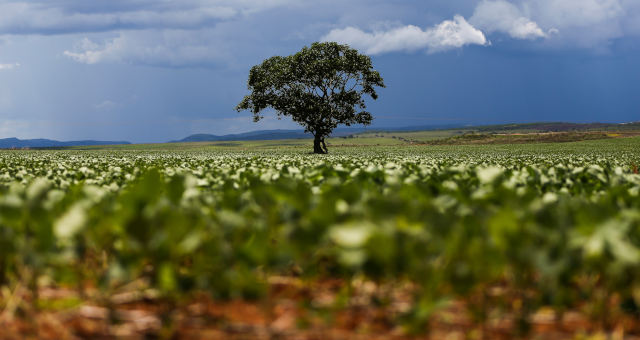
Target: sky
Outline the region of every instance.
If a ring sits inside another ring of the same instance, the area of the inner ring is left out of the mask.
[[[234,107],[248,92],[246,85],[249,68],[274,55],[289,55],[316,41],[335,41],[347,44],[370,56],[388,87],[379,91],[379,100],[366,102],[374,117],[373,128],[461,124],[485,124],[548,121],[597,122],[640,121],[640,0],[291,0],[0,0],[0,138],[48,138],[60,140],[124,140],[134,142],[161,142],[180,139],[195,133],[227,134],[266,129],[293,129],[298,125],[269,113],[260,123],[253,123],[250,112],[235,112]]]

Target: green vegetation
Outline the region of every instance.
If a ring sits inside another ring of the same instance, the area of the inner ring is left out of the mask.
[[[283,147],[272,145],[256,151],[242,151],[248,145],[216,147],[214,143],[169,151],[131,146],[110,150],[78,151],[2,151],[0,160],[0,311],[16,320],[6,330],[27,336],[43,335],[40,314],[67,326],[58,331],[91,337],[124,334],[121,326],[132,320],[131,308],[156,321],[135,326],[128,335],[188,336],[211,330],[256,337],[266,331],[275,336],[283,323],[289,332],[344,327],[348,315],[371,328],[349,328],[354,333],[388,336],[436,332],[453,327],[471,335],[480,332],[490,337],[523,335],[537,329],[547,310],[553,311],[549,329],[589,333],[622,329],[628,334],[640,334],[637,318],[640,312],[640,194],[640,137],[554,144],[427,146],[334,147],[332,155],[309,155],[305,144]],[[101,319],[102,327],[78,326],[77,318],[55,314],[62,310],[73,310],[91,320]],[[262,312],[263,321],[251,320],[247,305]],[[281,321],[283,307],[295,310],[290,323]],[[567,314],[585,322],[566,327]],[[215,312],[226,305],[245,312]],[[377,318],[363,318],[367,310],[376,311]],[[232,316],[241,313],[241,329]]]

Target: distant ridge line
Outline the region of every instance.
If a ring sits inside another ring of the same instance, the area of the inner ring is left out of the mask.
[[[636,130],[640,129],[640,121],[618,123],[597,123],[544,122],[526,123],[513,123],[488,125],[455,124],[410,126],[400,127],[348,127],[335,129],[331,137],[342,137],[367,132],[392,132],[425,131],[460,129],[481,132],[494,132],[516,130],[525,130],[543,132],[590,131],[624,130],[631,129]],[[243,133],[222,135],[204,134],[194,134],[180,140],[175,140],[167,143],[200,142],[237,141],[279,140],[290,139],[311,139],[312,135],[301,130],[288,129],[275,129],[273,130],[260,130]],[[95,140],[61,141],[46,139],[31,139],[5,138],[0,140],[0,149],[26,149],[59,148],[79,146],[127,145],[132,143],[125,141],[101,141]]]
[[[278,130],[260,130],[243,133],[222,135],[204,134],[194,134],[180,140],[169,141],[169,143],[196,142],[232,141],[268,140],[295,139],[311,139],[312,135],[301,130],[290,130],[280,129]],[[464,127],[461,125],[443,125],[441,126],[418,126],[408,127],[386,128],[366,128],[362,127],[352,128],[341,128],[335,129],[331,136],[334,137],[341,137],[364,132],[389,131],[410,131],[433,130],[456,128]]]
[[[535,122],[533,123],[514,123],[487,125],[453,124],[443,125],[430,125],[399,127],[338,128],[333,132],[332,137],[341,137],[364,132],[392,132],[415,131],[426,131],[456,129],[460,129],[481,131],[504,131],[526,129],[544,132],[582,131],[602,129],[640,128],[640,122],[612,123],[596,123],[544,122]],[[312,138],[311,134],[306,134],[301,130],[258,130],[244,133],[223,135],[203,134],[194,134],[180,140],[171,141],[168,143],[195,142],[236,141],[265,140],[298,139]]]

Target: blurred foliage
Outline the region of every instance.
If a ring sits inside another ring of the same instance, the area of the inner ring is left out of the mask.
[[[528,314],[545,305],[561,311],[578,307],[587,309],[594,320],[605,320],[620,314],[638,315],[640,300],[640,175],[634,173],[631,164],[639,164],[640,153],[631,151],[574,153],[484,152],[473,149],[452,149],[448,152],[368,152],[320,156],[292,154],[267,155],[245,152],[0,152],[0,285],[10,286],[22,281],[35,290],[42,279],[83,290],[88,281],[106,295],[131,282],[140,281],[169,300],[204,291],[219,299],[264,297],[268,275],[300,275],[305,279],[365,277],[378,282],[408,281],[416,284],[414,307],[403,317],[411,324],[420,325],[447,300],[472,297],[495,286],[505,286],[512,292],[493,304],[510,306],[525,322]],[[484,320],[487,301],[470,301],[475,318]],[[613,309],[608,302],[613,295],[620,303]]]

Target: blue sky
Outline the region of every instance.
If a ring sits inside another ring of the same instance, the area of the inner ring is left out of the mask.
[[[236,113],[233,109],[245,94],[248,68],[271,56],[290,54],[315,41],[330,40],[347,43],[372,56],[388,87],[380,91],[380,99],[369,104],[377,127],[448,124],[479,124],[534,121],[623,122],[640,120],[640,1],[634,0],[403,0],[392,1],[370,0],[91,0],[58,0],[0,1],[0,137],[124,140],[135,142],[159,142],[176,139],[195,133],[227,134],[261,129],[296,128],[294,123],[269,116],[260,123],[253,123],[249,112]]]

